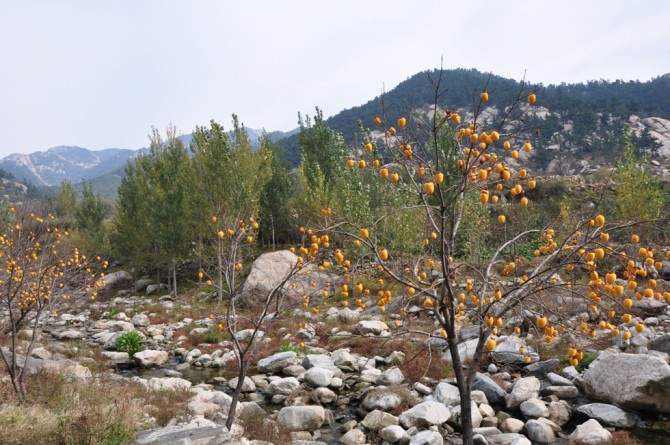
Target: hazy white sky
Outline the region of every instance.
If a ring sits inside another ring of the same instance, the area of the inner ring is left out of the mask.
[[[184,134],[213,118],[227,125],[234,111],[248,127],[288,131],[296,126],[298,111],[311,113],[318,104],[328,116],[377,96],[385,83],[387,90],[416,72],[438,66],[443,55],[445,67],[471,67],[518,79],[526,69],[529,81],[546,83],[575,82],[593,79],[648,79],[670,71],[670,1],[569,0],[551,1],[448,1],[342,0],[332,1],[116,0],[112,1],[70,0],[0,0],[0,155],[41,150],[57,145],[78,145],[94,149],[113,147],[136,148],[147,145],[147,135],[152,124],[162,129],[172,121]]]

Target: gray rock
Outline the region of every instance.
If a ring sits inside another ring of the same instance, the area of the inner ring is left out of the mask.
[[[552,386],[574,386],[574,383],[566,378],[552,372],[551,372],[546,375],[547,380],[551,383]]]
[[[164,364],[168,361],[169,356],[166,351],[158,350],[146,350],[135,353],[133,357],[136,362],[143,367],[155,367],[160,366]]]
[[[552,372],[556,371],[560,363],[558,359],[549,359],[541,362],[533,363],[525,367],[524,371],[530,374],[537,376],[544,376]]]
[[[611,433],[605,429],[595,419],[591,419],[586,422],[578,426],[572,434],[567,438],[575,443],[586,445],[602,445],[609,444],[612,439]]]
[[[266,389],[266,393],[271,396],[279,395],[283,395],[287,396],[291,394],[295,388],[301,385],[298,380],[294,377],[287,377],[273,380]]]
[[[550,402],[548,407],[549,411],[549,419],[558,425],[562,426],[566,424],[570,420],[571,416],[571,412],[570,405],[565,401],[559,401],[557,402]]]
[[[460,395],[459,391],[457,387],[452,385],[445,382],[441,382],[435,387],[434,398],[435,400],[448,406],[456,405],[460,403]]]
[[[388,333],[390,332],[389,327],[383,322],[375,320],[361,320],[356,324],[355,328],[360,334],[365,335],[370,335],[377,336]]]
[[[543,394],[548,395],[553,395],[561,399],[568,399],[577,398],[579,395],[579,390],[574,386],[550,386],[543,389]]]
[[[133,282],[133,275],[126,271],[121,270],[119,271],[107,274],[103,277],[99,278],[95,283],[99,286],[104,286],[105,291],[117,290],[122,289],[128,289],[132,286]]]
[[[280,352],[268,357],[262,359],[257,362],[257,368],[260,373],[274,373],[281,370],[286,367],[297,364],[297,356],[295,352],[291,351],[287,351],[285,352]]]
[[[613,405],[598,403],[590,403],[592,404],[583,405],[577,408],[577,411],[582,414],[608,425],[620,428],[631,428],[636,424],[638,419],[635,414],[625,411]]]
[[[339,443],[346,445],[355,445],[364,444],[366,441],[365,432],[355,428],[350,430],[339,439]]]
[[[505,420],[500,424],[500,430],[504,433],[518,433],[523,430],[525,425],[523,421],[513,418],[509,418]]]
[[[431,401],[427,401],[417,405],[401,414],[399,418],[401,424],[406,427],[416,426],[417,427],[424,427],[441,424],[445,422],[450,418],[451,414],[448,408],[439,402]]]
[[[670,353],[670,332],[665,334],[657,337],[651,340],[647,345],[648,349],[662,352],[666,353]]]
[[[368,393],[363,401],[363,407],[369,410],[376,410],[389,411],[398,407],[402,402],[402,398],[397,394],[391,391],[385,390],[383,391],[372,391]]]
[[[377,379],[375,383],[377,385],[398,385],[404,381],[404,376],[400,369],[396,367],[392,367],[382,372],[382,373]]]
[[[329,386],[334,376],[333,372],[327,369],[318,367],[312,367],[305,372],[304,378],[307,383],[314,387],[325,387]]]
[[[412,388],[420,394],[425,396],[431,394],[433,391],[428,386],[424,385],[419,382],[415,382]]]
[[[490,445],[531,445],[531,443],[526,437],[521,434],[511,433],[504,434],[486,437]]]
[[[216,427],[204,427],[196,428],[187,426],[172,426],[151,430],[142,431],[137,434],[134,439],[134,443],[138,445],[166,445],[187,444],[212,445],[224,443],[228,443],[233,437],[224,426]]]
[[[245,377],[242,384],[241,392],[245,393],[252,392],[256,391],[256,386],[252,379],[246,376]],[[228,383],[229,388],[233,390],[237,387],[239,381],[239,377],[234,377],[236,378],[231,379]]]
[[[530,419],[534,418],[547,417],[549,416],[549,410],[543,401],[536,398],[532,398],[521,403],[520,408],[521,412],[525,417]]]
[[[509,336],[505,337],[501,337],[500,341],[493,350],[489,354],[489,359],[495,363],[512,364],[523,364],[526,356],[531,357],[531,363],[539,362],[539,355],[530,346],[526,345],[523,339],[515,336]],[[519,352],[521,347],[525,347],[525,355]]]
[[[501,405],[505,403],[505,399],[508,393],[503,389],[494,381],[491,378],[484,374],[477,372],[473,380],[471,387],[474,390],[480,390],[484,392],[488,401],[493,404],[497,405]]]
[[[388,413],[378,410],[374,410],[368,413],[361,423],[363,426],[372,431],[377,431],[386,427],[391,426],[398,425],[399,421],[398,417]]]
[[[85,334],[77,330],[71,329],[69,330],[53,332],[53,336],[60,340],[75,340],[84,338]]]
[[[359,320],[359,313],[350,309],[347,307],[339,310],[337,314],[337,318],[344,323],[353,323]]]
[[[532,442],[536,442],[542,444],[553,443],[555,440],[555,434],[552,428],[547,424],[538,420],[533,419],[528,421],[525,425],[526,432],[528,437]]]
[[[145,291],[148,286],[152,284],[153,284],[153,280],[148,278],[142,278],[137,280],[134,284],[133,288],[135,292],[141,292]]]
[[[331,371],[333,375],[338,377],[342,375],[342,371],[335,365],[332,359],[328,355],[322,354],[309,354],[304,357],[302,361],[302,365],[305,369],[309,370],[311,368],[316,367],[326,369]]]
[[[391,443],[395,443],[405,441],[409,438],[408,437],[407,432],[401,427],[397,425],[391,425],[384,428],[379,431],[379,436],[384,440]]]
[[[251,305],[264,302],[271,290],[282,283],[291,271],[292,266],[297,263],[298,257],[293,253],[287,250],[283,250],[261,254],[252,264],[250,272],[242,287],[239,300],[243,305]],[[290,281],[286,283],[283,289],[286,300],[292,304],[302,302],[304,294],[315,300],[322,298],[321,291],[328,287],[337,287],[342,279],[337,275],[320,271],[312,266],[306,266],[311,269],[309,275],[302,274],[293,276]],[[311,283],[316,283],[315,287],[311,287]]]
[[[409,445],[443,445],[444,442],[442,437],[437,431],[428,430],[422,431],[411,437]]]
[[[324,387],[320,387],[315,389],[312,393],[315,398],[322,404],[329,404],[337,399],[337,394],[329,389]]]
[[[277,422],[291,431],[308,431],[312,432],[318,430],[325,421],[325,412],[323,408],[319,406],[289,406],[281,409],[277,417]]]
[[[515,382],[511,392],[506,398],[506,408],[516,408],[523,402],[529,399],[539,397],[540,381],[534,375],[529,377],[521,378]]]
[[[131,319],[131,323],[136,327],[146,327],[151,325],[150,321],[147,315],[143,314],[137,314]]]
[[[670,414],[670,365],[659,358],[648,355],[603,352],[589,367],[584,374],[584,380],[586,393],[594,398],[612,402],[634,409],[651,410]]]

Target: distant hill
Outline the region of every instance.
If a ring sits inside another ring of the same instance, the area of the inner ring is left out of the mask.
[[[670,73],[645,82],[633,81],[591,81],[586,83],[553,85],[527,84],[525,90],[537,93],[539,107],[526,124],[540,133],[534,145],[538,147],[535,162],[538,167],[545,168],[560,149],[574,151],[574,157],[594,158],[597,162],[620,141],[623,125],[630,121],[639,135],[638,148],[648,149],[653,157],[670,158]],[[459,110],[464,113],[471,112],[474,101],[485,86],[491,95],[487,105],[493,115],[512,103],[521,88],[521,82],[471,69],[444,70],[442,84],[447,91],[438,102],[439,107]],[[409,107],[424,108],[435,100],[429,77],[437,78],[438,70],[430,70],[415,74],[385,93],[384,102],[388,122],[394,122],[402,115],[406,115]],[[367,127],[373,127],[372,118],[381,112],[379,96],[361,105],[344,110],[325,120],[326,125],[344,135],[346,140],[353,144],[359,120]],[[290,162],[295,166],[301,161],[297,134],[281,141]],[[642,134],[646,128],[650,134]]]
[[[0,167],[21,181],[40,186],[58,185],[63,179],[67,179],[74,183],[95,178],[124,165],[137,154],[138,150],[112,148],[103,150],[95,151],[76,146],[57,146],[44,151],[40,151],[30,154],[12,154],[0,160]]]
[[[57,146],[44,151],[40,151],[29,154],[12,154],[0,160],[0,168],[6,175],[23,183],[39,187],[56,187],[65,179],[73,183],[77,189],[81,189],[82,181],[90,182],[96,192],[101,194],[104,198],[110,201],[116,199],[116,191],[121,182],[124,172],[124,168],[128,161],[147,151],[147,148],[134,149],[123,149],[113,148],[101,150],[91,150],[77,146]],[[296,133],[298,129],[285,133],[280,131],[268,132],[268,136],[273,140],[278,140]],[[262,130],[247,129],[254,148],[258,146],[258,140],[262,134]],[[187,147],[192,141],[192,132],[180,137]]]

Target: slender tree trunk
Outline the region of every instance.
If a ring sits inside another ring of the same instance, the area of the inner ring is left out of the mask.
[[[461,413],[461,429],[463,445],[473,445],[473,431],[471,405],[471,392],[467,383],[467,379],[462,367],[461,361],[458,352],[458,344],[455,339],[450,336],[447,339],[448,346],[451,354],[453,366],[460,397]]]
[[[223,296],[222,288],[223,284],[223,263],[221,251],[220,249],[217,249],[217,297],[219,306],[222,302]]]
[[[228,416],[225,427],[230,431],[234,422],[234,420],[237,404],[241,394],[245,378],[247,374],[248,368],[248,364],[243,362],[238,373],[238,381],[235,390],[233,391],[231,403],[228,413]]]
[[[175,299],[178,298],[177,291],[177,279],[176,266],[176,262],[173,258],[172,264],[173,288],[173,292]]]

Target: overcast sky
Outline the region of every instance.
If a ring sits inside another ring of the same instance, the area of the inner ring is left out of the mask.
[[[418,71],[438,66],[443,55],[445,67],[474,68],[517,79],[526,71],[529,81],[546,83],[577,82],[593,79],[648,79],[670,71],[670,1],[584,1],[446,1],[344,0],[330,1],[116,0],[112,1],[0,0],[0,155],[41,150],[58,145],[78,145],[93,149],[112,147],[135,148],[146,146],[151,125],[161,129],[173,122],[183,134],[213,118],[228,125],[230,113],[237,113],[248,127],[287,131],[297,126],[297,111],[311,113],[317,104],[327,116],[369,100],[380,93],[383,84],[388,90]]]

